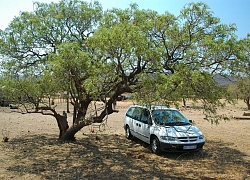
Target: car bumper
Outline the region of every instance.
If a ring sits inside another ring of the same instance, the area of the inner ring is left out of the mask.
[[[160,142],[160,147],[162,151],[169,152],[186,152],[195,151],[199,151],[203,149],[203,144],[204,146],[205,142],[198,143],[186,144],[172,144],[168,143]]]

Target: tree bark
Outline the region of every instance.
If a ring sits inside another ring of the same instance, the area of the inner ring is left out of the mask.
[[[105,104],[106,106],[99,116],[93,117],[86,119],[86,114],[88,106],[91,101],[91,100],[80,101],[80,108],[75,106],[74,105],[73,124],[70,128],[67,120],[67,115],[65,111],[62,115],[56,112],[56,110],[50,107],[40,107],[36,110],[41,110],[43,115],[51,115],[55,117],[58,125],[59,131],[59,138],[63,141],[74,141],[75,139],[75,134],[85,126],[87,126],[93,123],[101,123],[105,117],[106,115],[111,114],[114,112],[118,112],[118,110],[114,110],[112,107],[113,100],[117,97],[111,97]],[[43,110],[47,111],[51,111],[53,113],[47,114],[49,113],[43,113]]]
[[[89,121],[82,121],[80,122],[78,123],[80,124],[74,124],[69,128],[67,130],[61,137],[60,139],[63,141],[75,141],[75,134],[85,126],[90,125],[88,124],[92,124],[87,122]]]
[[[75,134],[83,127],[90,124],[85,123],[89,121],[84,122],[84,121],[76,125],[77,124],[73,124],[69,129],[69,127],[67,119],[67,115],[65,111],[64,110],[63,115],[60,114],[55,111],[55,109],[53,109],[50,107],[40,107],[40,110],[45,110],[49,110],[53,112],[53,114],[51,114],[43,113],[43,111],[42,112],[43,115],[51,115],[55,117],[58,125],[59,131],[59,139],[63,140],[64,141],[74,141],[75,139]]]
[[[67,99],[66,97],[67,105],[67,113],[70,113],[69,106],[69,92],[67,92]]]
[[[244,99],[245,104],[246,103],[248,110],[250,110],[250,97],[248,97]]]
[[[65,115],[61,115],[57,113],[56,112],[55,117],[57,121],[60,133],[59,134],[59,138],[61,139],[64,134],[65,134],[69,127],[68,125],[67,118],[67,116],[65,119]]]
[[[184,98],[182,98],[183,102],[183,105],[186,109],[186,99]]]

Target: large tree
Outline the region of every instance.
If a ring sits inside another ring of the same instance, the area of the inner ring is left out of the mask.
[[[62,62],[58,59],[53,62],[53,55],[49,55],[61,53],[60,50],[67,46],[68,42],[74,45],[67,50],[77,51],[81,50],[82,54],[89,52],[85,42],[93,33],[102,17],[102,6],[97,2],[89,3],[76,0],[63,0],[58,3],[44,4],[46,3],[35,3],[35,9],[33,13],[21,12],[19,16],[14,18],[7,28],[1,34],[1,46],[0,51],[3,58],[4,76],[7,81],[5,91],[9,92],[11,97],[23,107],[23,110],[29,113],[34,112],[40,112],[51,111],[51,113],[57,120],[60,131],[60,138],[65,140],[70,139],[74,139],[74,135],[81,127],[74,124],[71,129],[67,129],[67,124],[61,115],[48,103],[41,102],[45,95],[51,96],[60,91],[69,91],[73,106],[75,107],[74,116],[78,123],[83,118],[89,103],[93,98],[84,93],[85,89],[79,89],[83,80],[81,76],[84,68],[77,72],[76,69],[84,66],[76,66],[82,62],[88,63],[89,58],[79,60],[78,64],[73,64],[77,59],[77,54],[72,54],[76,57],[67,56],[67,61],[63,62],[61,66],[68,65],[72,62],[72,66],[68,68],[66,73],[62,72],[64,76],[57,80],[58,75],[56,69],[51,69]],[[74,75],[74,71],[81,74]],[[78,58],[86,58],[79,55]],[[78,49],[74,48],[76,43]],[[86,125],[83,122],[82,126]],[[84,121],[88,124],[91,123]]]
[[[60,130],[60,138],[64,140],[74,139],[74,135],[83,127],[95,122],[101,122],[109,114],[116,111],[112,109],[112,102],[120,95],[126,92],[133,93],[138,102],[149,104],[158,102],[170,105],[184,98],[191,96],[202,100],[207,117],[211,120],[219,120],[221,116],[216,115],[216,107],[223,105],[219,100],[222,96],[223,89],[215,84],[213,76],[228,69],[228,65],[235,60],[234,53],[234,46],[236,39],[234,34],[235,26],[220,24],[219,19],[213,17],[206,4],[200,3],[192,3],[183,8],[179,16],[168,13],[162,14],[149,10],[139,10],[136,4],[131,4],[129,8],[108,10],[103,14],[99,3],[95,2],[90,4],[75,0],[63,0],[58,3],[44,4],[36,2],[36,9],[31,13],[23,12],[11,22],[8,28],[2,32],[0,41],[1,45],[0,51],[3,56],[5,71],[4,78],[8,80],[6,86],[13,97],[24,99],[22,104],[27,112],[37,112],[44,113],[44,110],[49,110],[56,119]],[[73,124],[69,129],[63,117],[49,104],[42,103],[42,98],[46,95],[52,95],[60,91],[69,92],[69,97],[74,108]],[[87,118],[86,114],[91,101],[104,101],[105,106],[101,113],[94,117]],[[33,105],[27,107],[27,101]]]
[[[237,79],[237,81],[231,86],[231,90],[237,95],[237,98],[243,99],[246,104],[248,110],[250,110],[250,34],[248,34],[247,37],[246,37],[242,39],[238,42],[237,47],[238,51],[237,52],[237,56],[239,60],[231,66],[232,71],[235,72],[234,75]]]
[[[96,46],[95,51],[100,54],[98,57],[102,60],[106,59],[115,65],[115,73],[119,75],[121,84],[129,84],[138,102],[145,104],[154,102],[169,105],[177,102],[184,98],[192,97],[196,100],[202,100],[205,114],[207,119],[217,122],[226,116],[216,114],[216,109],[220,106],[225,105],[219,100],[227,93],[225,89],[217,85],[213,78],[216,74],[223,74],[237,58],[235,56],[235,45],[237,41],[234,32],[236,28],[234,25],[230,25],[220,24],[219,18],[214,17],[208,6],[202,3],[191,3],[186,6],[177,17],[170,13],[160,14],[154,11],[148,10],[139,10],[135,4],[131,5],[130,9],[123,10],[119,9],[114,9],[106,12],[104,18],[94,36],[89,39],[93,46]]]

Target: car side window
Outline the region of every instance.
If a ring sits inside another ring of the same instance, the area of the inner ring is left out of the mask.
[[[129,108],[129,109],[126,114],[126,116],[133,118],[133,112],[135,108],[133,107]]]
[[[142,123],[148,124],[148,119],[149,121],[150,114],[149,110],[145,109],[142,110],[141,122],[144,122]]]
[[[141,117],[141,108],[137,107],[135,107],[133,113],[132,118],[136,120],[140,121]]]

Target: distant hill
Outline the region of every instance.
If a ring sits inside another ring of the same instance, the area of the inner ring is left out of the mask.
[[[236,77],[225,77],[220,75],[216,75],[214,78],[216,82],[220,85],[225,86],[229,85],[237,81]]]

